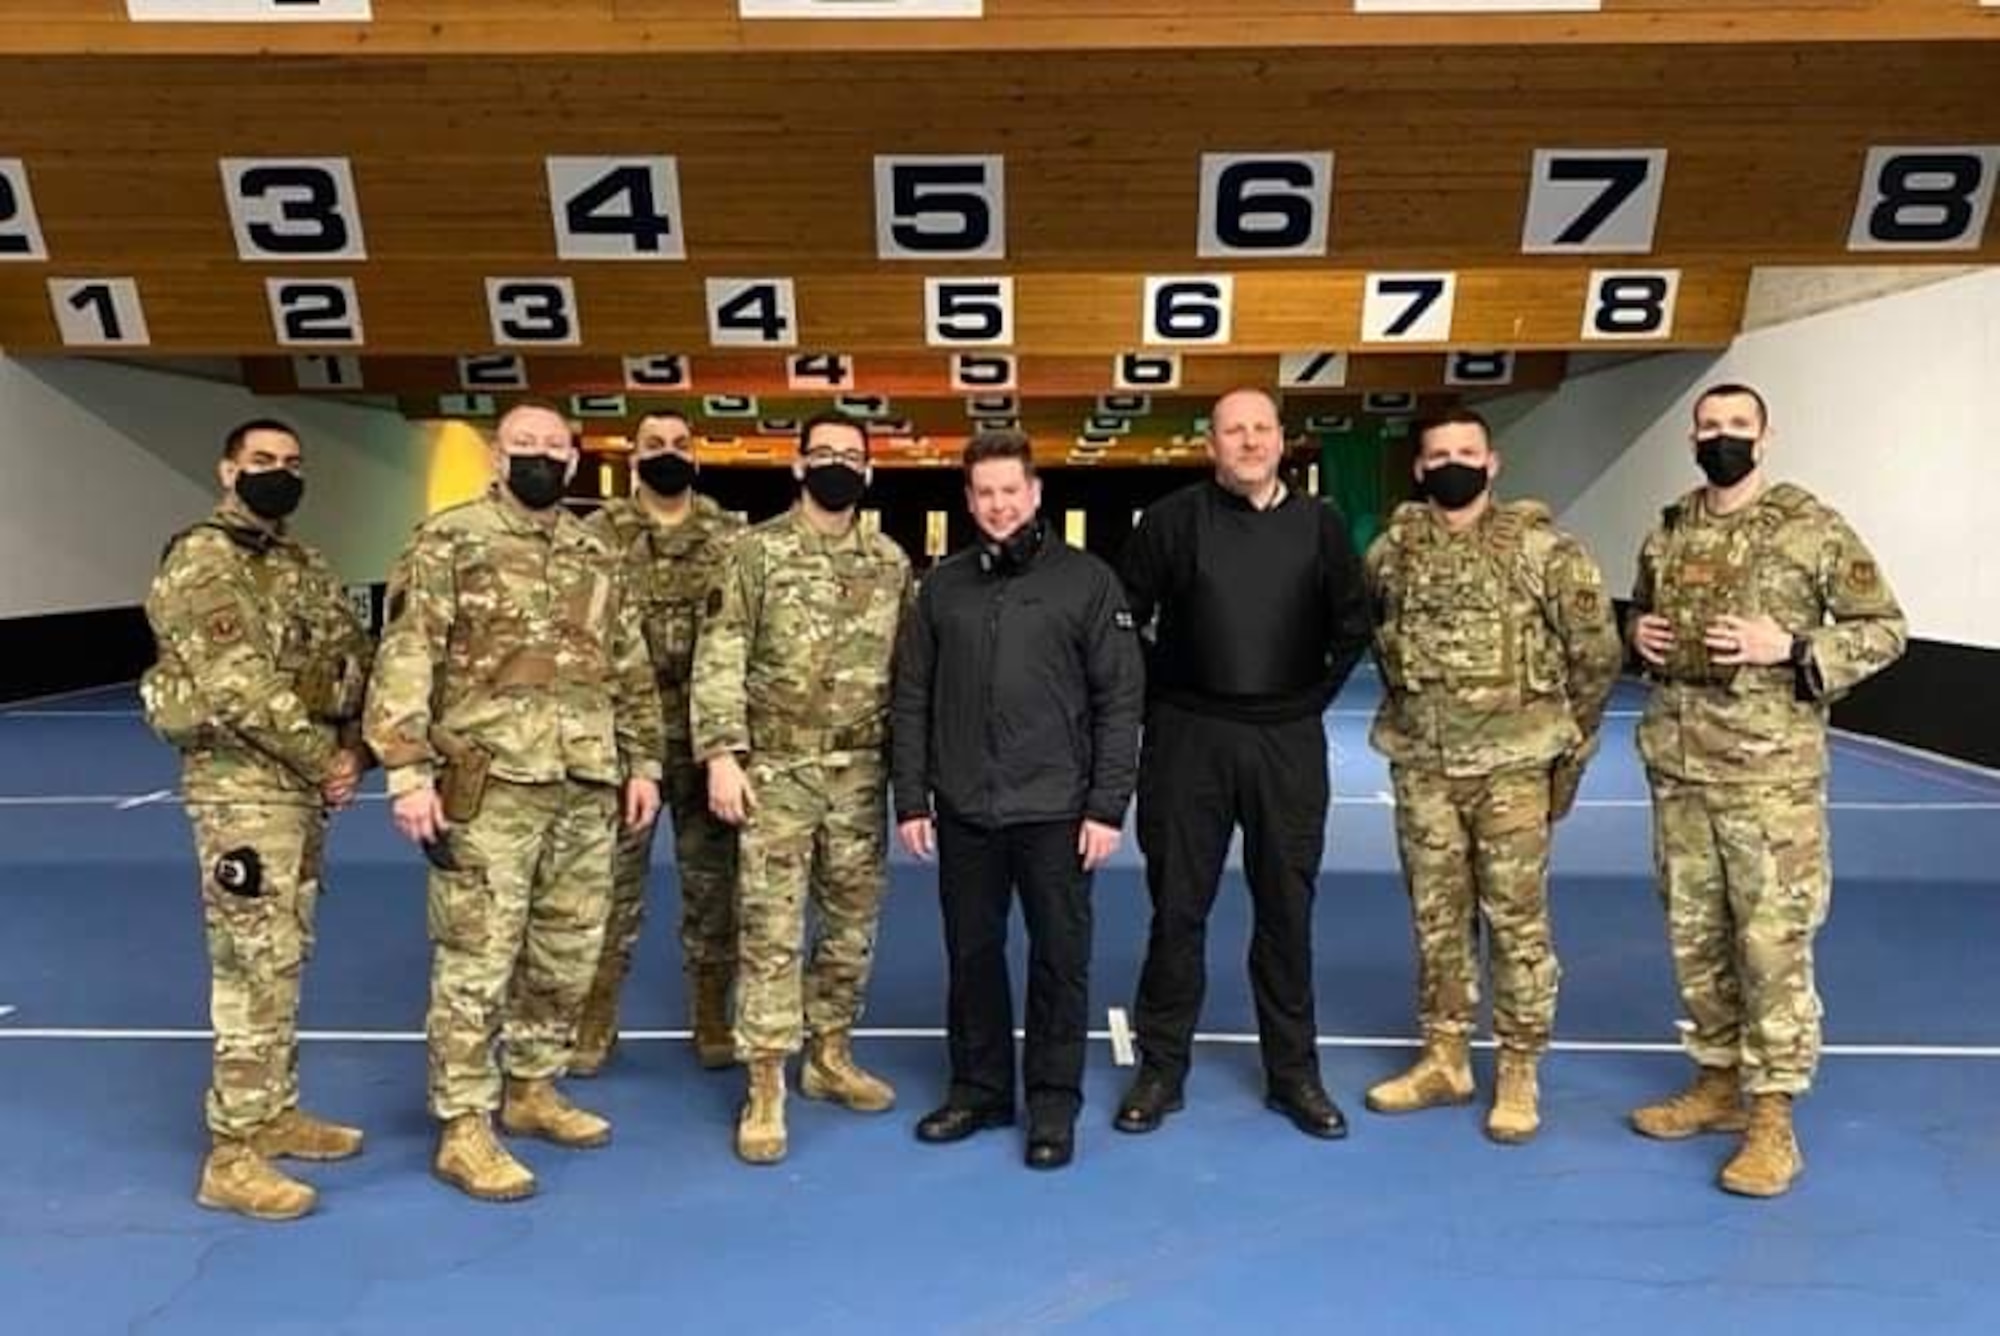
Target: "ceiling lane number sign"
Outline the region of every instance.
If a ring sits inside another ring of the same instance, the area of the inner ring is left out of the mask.
[[[368,22],[372,20],[372,0],[127,0],[128,18],[135,22]]]
[[[746,19],[808,18],[813,19],[888,19],[979,18],[983,16],[983,0],[739,0],[739,15]]]

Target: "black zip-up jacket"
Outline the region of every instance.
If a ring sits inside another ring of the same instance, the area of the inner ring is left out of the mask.
[[[1119,579],[1105,563],[1050,536],[1018,570],[984,558],[978,545],[946,560],[924,579],[899,644],[892,705],[892,780],[898,821],[944,812],[979,828],[1089,818],[1114,826],[1121,824],[1136,781],[1138,734],[1144,691],[1142,656]]]

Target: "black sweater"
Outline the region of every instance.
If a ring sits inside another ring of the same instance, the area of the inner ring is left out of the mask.
[[[1142,657],[1117,577],[1105,563],[1050,536],[1021,570],[1004,573],[984,568],[976,547],[948,559],[925,578],[899,644],[892,703],[892,779],[898,820],[928,815],[933,805],[970,824],[986,827],[1090,817],[1115,826],[1121,823],[1136,780],[1137,734],[1144,693]]]
[[[1143,629],[1157,612],[1157,628],[1148,663],[1148,687],[1152,697],[1192,711],[1253,722],[1276,722],[1322,713],[1371,641],[1371,618],[1363,571],[1338,508],[1297,492],[1261,512],[1211,479],[1176,492],[1149,507],[1122,555],[1121,570],[1132,614]]]

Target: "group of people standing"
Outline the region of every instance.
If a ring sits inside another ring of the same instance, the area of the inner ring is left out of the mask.
[[[1687,1089],[1632,1114],[1646,1136],[1744,1133],[1720,1181],[1739,1194],[1781,1194],[1803,1168],[1789,1111],[1812,1079],[1820,1034],[1811,945],[1830,898],[1824,803],[1827,704],[1902,652],[1904,620],[1872,557],[1839,515],[1798,487],[1767,482],[1768,413],[1753,389],[1720,384],[1694,403],[1693,458],[1705,477],[1647,535],[1623,640],[1597,564],[1539,503],[1495,497],[1500,458],[1479,415],[1458,409],[1417,425],[1415,490],[1362,558],[1336,509],[1285,484],[1278,403],[1257,389],[1223,395],[1210,418],[1214,475],[1150,506],[1113,570],[1045,523],[1031,444],[1015,432],[975,436],[963,462],[976,542],[915,582],[903,551],[858,520],[873,468],[865,425],[827,414],[801,433],[793,509],[748,528],[694,492],[698,463],[687,419],[669,411],[638,424],[633,494],[580,521],[560,503],[579,457],[570,423],[549,405],[516,405],[495,428],[488,492],[423,522],[392,576],[377,647],[322,560],[287,531],[303,489],[298,435],[274,420],[245,424],[225,443],[216,511],[170,543],[146,606],[160,654],[141,686],[150,723],[184,754],[183,794],[196,831],[217,1034],[199,1202],[269,1220],[304,1215],[316,1194],[274,1162],[355,1155],[363,1135],[298,1107],[296,1019],[330,812],[353,803],[365,768],[383,767],[395,825],[429,860],[429,1109],[440,1124],[435,1174],[482,1200],[529,1196],[536,1179],[494,1130],[577,1148],[607,1144],[612,1126],[557,1087],[612,1060],[660,813],[672,819],[693,1047],[701,1066],[745,1072],[734,1149],[752,1164],[783,1159],[793,1058],[800,1095],[879,1113],[897,1097],[852,1046],[873,961],[891,831],[912,857],[936,860],[948,971],[948,1085],[916,1136],[946,1144],[1026,1118],[1025,1163],[1052,1170],[1073,1160],[1087,1044],[1092,875],[1119,850],[1132,800],[1153,914],[1134,1012],[1139,1066],[1112,1119],[1123,1133],[1151,1133],[1182,1106],[1205,985],[1206,927],[1236,832],[1255,917],[1248,959],[1269,1106],[1309,1136],[1340,1139],[1348,1124],[1320,1075],[1312,937],[1329,799],[1325,709],[1371,649],[1385,688],[1370,740],[1389,760],[1418,955],[1420,1056],[1365,1097],[1382,1114],[1471,1101],[1483,921],[1499,1052],[1486,1132],[1502,1143],[1533,1137],[1560,976],[1547,904],[1550,830],[1572,806],[1628,646],[1654,683],[1639,738],[1654,796],[1655,859],[1696,1074]],[[1017,1071],[1006,938],[1016,892],[1028,927],[1025,1050]]]

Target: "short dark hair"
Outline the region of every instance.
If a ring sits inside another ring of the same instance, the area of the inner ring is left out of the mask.
[[[873,452],[866,421],[835,411],[826,411],[814,415],[804,423],[799,436],[799,453],[804,454],[816,429],[827,426],[836,426],[859,433],[865,451]]]
[[[1010,459],[1019,461],[1027,477],[1034,478],[1036,473],[1031,439],[1018,429],[978,431],[969,440],[963,452],[962,465],[968,484],[975,465],[984,462]]]
[[[256,418],[244,422],[231,429],[226,435],[223,448],[222,457],[231,461],[239,457],[249,436],[254,432],[263,431],[282,433],[297,441],[301,439],[295,429],[286,422],[273,418]]]
[[[646,421],[653,419],[670,419],[678,421],[693,434],[693,421],[687,413],[680,409],[672,407],[663,407],[642,412],[638,417],[634,425],[633,436],[636,437]]]
[[[1461,406],[1452,406],[1420,418],[1414,425],[1412,431],[1412,439],[1420,450],[1425,436],[1429,432],[1453,425],[1470,425],[1478,427],[1490,448],[1492,437],[1490,425],[1483,415],[1472,409]]]
[[[1711,398],[1738,396],[1749,397],[1756,405],[1760,428],[1767,427],[1769,420],[1768,407],[1762,395],[1753,387],[1742,383],[1725,382],[1712,385],[1702,390],[1694,402],[1692,414],[1698,421],[1700,404]]]

